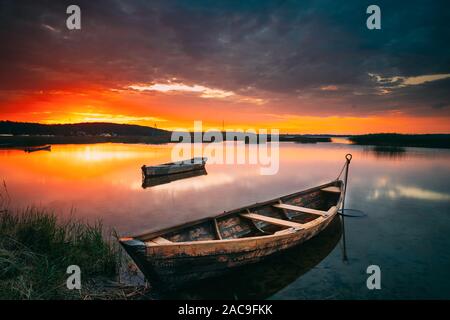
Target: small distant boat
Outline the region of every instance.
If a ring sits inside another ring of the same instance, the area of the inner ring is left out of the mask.
[[[24,148],[24,151],[29,153],[39,151],[45,150],[46,151],[51,151],[51,145],[46,145],[44,146],[40,146],[28,147]]]
[[[119,239],[121,244],[147,278],[157,284],[163,284],[165,288],[181,285],[197,280],[221,275],[236,267],[257,262],[267,257],[304,242],[318,234],[327,227],[336,215],[343,200],[345,187],[341,180],[336,180],[326,184],[278,198],[233,210],[214,217],[207,218],[158,231]]]
[[[179,173],[167,175],[143,177],[142,188],[144,189],[155,186],[169,183],[175,181],[183,179],[186,179],[203,175],[207,175],[207,171],[203,167],[203,169],[186,172]]]
[[[168,163],[163,164],[154,166],[142,166],[142,171],[143,177],[160,176],[175,174],[192,171],[204,169],[206,164],[207,158],[203,157],[196,157],[189,160],[180,161]]]

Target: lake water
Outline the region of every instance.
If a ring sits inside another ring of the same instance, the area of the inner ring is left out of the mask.
[[[50,209],[62,216],[70,215],[92,221],[101,219],[106,226],[116,229],[120,234],[137,233],[158,229],[201,218],[324,183],[336,178],[343,164],[345,153],[353,153],[346,207],[361,210],[368,216],[361,218],[345,218],[344,224],[338,219],[322,234],[308,243],[277,257],[215,281],[212,288],[208,282],[177,293],[177,297],[200,298],[224,297],[233,299],[254,298],[292,299],[381,299],[450,298],[450,189],[450,150],[411,148],[392,151],[374,151],[369,147],[350,145],[341,140],[335,143],[322,143],[311,145],[280,142],[280,169],[276,175],[260,175],[260,167],[256,165],[236,165],[206,164],[208,174],[143,188],[140,167],[144,164],[151,165],[170,161],[172,145],[137,145],[115,144],[77,145],[54,145],[51,152],[42,151],[28,154],[18,150],[0,150],[0,176],[6,183],[12,207],[36,206]],[[368,265],[378,265],[381,270],[381,290],[368,290],[366,285]]]

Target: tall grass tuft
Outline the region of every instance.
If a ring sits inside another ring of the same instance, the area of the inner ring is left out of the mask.
[[[111,238],[105,240],[103,227],[100,223],[90,224],[74,220],[60,222],[54,214],[41,209],[29,208],[19,212],[13,212],[5,207],[8,198],[6,188],[0,199],[0,299],[79,299],[83,291],[83,286],[88,280],[98,277],[114,278],[117,274],[120,261],[119,250]],[[77,265],[81,268],[82,290],[68,290],[66,286],[67,277],[66,270],[69,265]]]

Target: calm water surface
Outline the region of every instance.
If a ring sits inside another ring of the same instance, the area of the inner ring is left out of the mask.
[[[312,145],[280,143],[280,171],[274,176],[261,176],[258,165],[229,165],[207,164],[207,174],[143,189],[140,168],[143,164],[152,165],[170,161],[171,145],[134,145],[112,144],[84,145],[54,145],[51,152],[25,153],[19,150],[0,150],[0,179],[5,179],[13,207],[35,206],[49,208],[62,216],[72,215],[93,221],[99,219],[122,234],[150,231],[197,219],[327,182],[336,178],[343,164],[345,153],[353,153],[347,207],[362,210],[368,215],[363,218],[345,218],[344,226],[338,218],[323,234],[304,245],[268,261],[216,280],[213,287],[206,283],[177,293],[177,297],[200,298],[224,297],[233,299],[248,298],[293,299],[379,299],[450,298],[450,189],[450,150],[407,148],[403,150],[375,152],[369,148],[341,143],[328,143]],[[366,288],[366,267],[373,264],[380,266],[382,290],[371,291]]]

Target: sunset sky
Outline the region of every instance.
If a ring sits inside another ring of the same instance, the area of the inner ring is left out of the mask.
[[[275,128],[282,132],[346,134],[376,132],[431,133],[450,133],[450,1],[338,1],[332,0],[310,1],[232,1],[123,1],[119,0],[73,1],[5,1],[0,1],[0,120],[8,120],[45,123],[108,122],[148,125],[166,129],[191,129],[195,120],[203,120],[204,129],[221,128],[224,121],[226,129]],[[366,6],[375,3],[380,6],[382,14],[382,30],[366,29]],[[66,25],[66,7],[75,3],[81,7],[81,30],[67,30]]]

